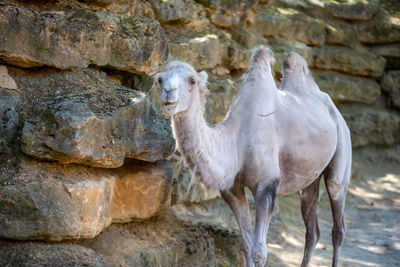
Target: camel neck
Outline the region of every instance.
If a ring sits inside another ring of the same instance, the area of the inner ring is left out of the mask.
[[[193,106],[187,111],[174,115],[172,119],[174,135],[178,145],[178,149],[183,156],[187,165],[195,177],[203,182],[209,187],[217,189],[225,189],[230,188],[239,169],[238,165],[237,149],[235,131],[229,131],[228,125],[218,125],[214,127],[210,127],[204,119],[203,109],[200,107]]]

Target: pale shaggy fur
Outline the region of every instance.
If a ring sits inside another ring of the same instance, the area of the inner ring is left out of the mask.
[[[334,249],[333,266],[337,266],[339,251],[344,235],[343,208],[350,177],[351,155],[351,145],[349,131],[341,115],[327,94],[321,92],[314,81],[305,61],[295,53],[290,53],[284,62],[284,75],[281,88],[277,89],[272,75],[271,64],[274,60],[272,51],[263,47],[256,47],[253,54],[248,76],[223,122],[213,127],[208,126],[204,118],[204,110],[207,76],[205,72],[198,73],[187,63],[177,62],[169,63],[164,71],[155,77],[162,90],[161,98],[164,112],[172,117],[173,131],[178,147],[193,175],[211,187],[220,189],[223,197],[232,209],[240,227],[247,266],[263,266],[267,258],[266,236],[277,193],[282,195],[299,191],[303,217],[307,229],[306,242],[302,266],[307,266],[319,237],[319,233],[315,209],[318,198],[319,180],[323,174],[331,202],[334,221],[332,234]],[[248,205],[243,189],[246,185],[254,195],[256,206],[256,224],[253,232]]]

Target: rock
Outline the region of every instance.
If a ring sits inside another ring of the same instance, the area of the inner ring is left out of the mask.
[[[14,80],[8,74],[7,67],[2,65],[0,65],[0,87],[3,88],[13,90],[18,90],[18,88]]]
[[[86,167],[72,165],[67,167],[62,165],[39,162],[22,157],[22,158],[1,163],[2,172],[0,176],[0,238],[23,240],[31,240],[36,239],[57,241],[66,239],[93,238],[111,223],[111,210],[115,180],[98,170]]]
[[[63,164],[77,163],[96,167],[113,168],[122,166],[125,158],[134,158],[151,162],[164,159],[175,149],[169,121],[159,117],[151,110],[150,102],[144,93],[123,87],[106,77],[104,73],[93,70],[72,70],[74,71],[46,72],[30,77],[23,73],[14,75],[21,89],[25,104],[29,102],[34,93],[36,101],[30,105],[23,106],[26,121],[22,133],[22,149],[24,153],[35,158],[52,161],[56,161]]]
[[[152,7],[151,3],[144,0],[102,0],[98,1],[94,0],[95,1],[89,0],[80,0],[78,1],[84,4],[88,7],[95,10],[105,10],[109,12],[115,13],[132,17],[139,18],[146,18],[155,19],[155,13]]]
[[[20,99],[17,93],[13,91],[5,89],[0,87],[0,153],[3,153],[16,136],[17,131],[20,123],[19,108],[20,110]]]
[[[283,39],[277,38],[273,38],[275,39],[269,41],[271,50],[273,50],[276,61],[273,67],[274,72],[278,73],[282,75],[282,63],[288,54],[293,51],[297,53],[303,57],[306,61],[309,67],[311,67],[314,65],[313,50],[312,48],[300,42],[296,41],[288,41]]]
[[[105,66],[136,73],[154,73],[167,57],[167,42],[163,31],[158,22],[153,20],[134,18],[101,11],[95,11],[83,8],[73,9],[67,9],[55,12],[47,11],[39,12],[33,11],[8,3],[0,3],[0,55],[2,60],[10,64],[23,67],[34,67],[46,65],[61,69],[66,69],[78,67],[86,67],[90,65]]]
[[[336,102],[356,102],[370,104],[375,103],[378,99],[380,95],[380,86],[375,80],[367,78],[347,75],[335,72],[329,71],[319,71],[317,72],[313,72],[313,75],[320,89],[321,90],[329,94],[332,99]]]
[[[176,155],[174,155],[173,164],[174,162],[174,182],[172,190],[172,205],[179,203],[198,203],[206,201],[220,197],[219,190],[211,189],[207,188],[204,184],[196,179],[191,180],[191,174],[188,168],[185,168],[183,158]]]
[[[337,18],[348,20],[368,20],[372,18],[379,9],[380,0],[371,0],[365,1],[361,0],[351,1],[348,0],[344,1],[337,1],[325,1],[324,6],[325,10]]]
[[[57,244],[39,243],[27,242],[21,243],[1,241],[0,244],[0,266],[45,266],[60,267],[71,266],[105,267],[110,265],[105,264],[103,256],[94,252],[93,250],[74,244]]]
[[[193,0],[173,0],[165,1],[151,0],[150,2],[154,8],[157,20],[163,23],[186,23],[190,21],[199,20],[206,20],[206,13],[204,9],[201,5],[197,3]]]
[[[80,2],[89,4],[96,5],[100,7],[105,7],[111,4],[116,1],[110,0],[77,0]]]
[[[342,21],[336,20],[325,20],[326,24],[326,40],[325,40],[327,44],[340,45],[342,45],[350,47],[354,46],[358,41],[357,32],[353,26],[352,25]]]
[[[307,15],[301,12],[291,8],[269,7],[268,9],[263,9],[255,15],[254,21],[252,23],[251,29],[256,32],[261,34],[266,37],[273,36],[278,36],[288,40],[295,40],[303,42],[307,44],[320,46],[324,43],[326,34],[325,27],[325,23],[321,20]]]
[[[225,117],[228,111],[231,104],[235,98],[241,86],[241,84],[228,78],[228,79],[210,80],[208,86],[210,92],[207,97],[206,108],[206,112],[205,116],[207,121],[212,124],[215,124],[222,121]]]
[[[149,221],[141,223],[134,223],[122,225],[112,225],[97,237],[91,240],[81,242],[81,245],[88,247],[103,255],[106,263],[112,266],[121,266],[125,267],[132,266],[195,266],[215,266],[213,239],[209,237],[206,232],[195,227],[189,227],[167,216],[167,219]]]
[[[373,46],[368,47],[370,51],[374,53],[384,57],[386,60],[386,69],[400,69],[400,43],[394,43],[392,44],[385,44]]]
[[[382,110],[378,110],[371,108],[352,106],[344,106],[340,108],[341,112],[347,123],[350,129],[353,149],[369,145],[388,146],[392,146],[400,141],[400,116],[396,113]]]
[[[251,50],[244,47],[237,43],[233,41],[229,41],[231,42],[226,43],[223,51],[222,62],[229,70],[236,70],[247,69],[249,66],[251,55]]]
[[[389,105],[394,107],[398,109],[400,109],[400,73],[399,69],[394,71],[390,71],[386,72],[385,73],[381,81],[382,90],[388,93],[390,98],[389,99]]]
[[[173,180],[173,176],[172,163],[168,162],[158,162],[157,164],[143,163],[135,161],[127,164],[111,172],[116,175],[115,193],[112,208],[112,213],[113,222],[128,222],[134,220],[145,220],[157,215],[160,215],[166,212],[170,205],[171,195],[171,188]]]
[[[374,77],[378,77],[382,76],[385,66],[385,59],[378,55],[373,54],[367,51],[359,51],[344,47],[338,46],[329,46],[327,45],[322,47],[314,49],[314,63],[315,67],[323,69],[337,70],[343,72],[356,75],[369,76]]]
[[[211,22],[220,27],[226,27],[234,25],[239,25],[244,24],[249,14],[251,9],[256,5],[257,1],[253,0],[247,1],[225,0],[217,0],[203,1],[198,1],[204,4],[212,11],[210,17]]]
[[[208,69],[212,68],[221,63],[222,47],[218,37],[213,34],[206,34],[208,35],[199,36],[191,38],[183,37],[179,40],[170,40],[169,47],[170,56],[170,60],[179,60],[184,61],[190,63],[197,71],[201,70]]]
[[[268,40],[262,36],[263,35],[253,33],[242,28],[236,27],[229,27],[231,28],[227,28],[227,30],[231,36],[233,40],[245,48],[250,49],[254,48],[257,45],[268,45]]]
[[[389,43],[400,42],[400,22],[395,10],[393,14],[388,11],[384,9],[380,9],[376,16],[372,19],[366,22],[355,25],[358,32],[359,39],[362,43],[371,44],[376,44]]]

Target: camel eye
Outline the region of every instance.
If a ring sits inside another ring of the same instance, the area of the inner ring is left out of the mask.
[[[196,84],[196,80],[192,77],[190,77],[189,79],[189,83],[192,87],[193,86]]]
[[[163,82],[163,81],[162,77],[160,77],[158,78],[158,82],[161,86]]]

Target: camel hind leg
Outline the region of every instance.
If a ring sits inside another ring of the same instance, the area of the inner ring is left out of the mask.
[[[314,181],[314,182],[304,189],[299,192],[299,194],[301,201],[301,209],[302,215],[306,229],[306,233],[305,237],[306,241],[304,250],[304,254],[301,266],[304,267],[308,266],[312,255],[316,245],[320,237],[320,233],[318,225],[317,215],[316,211],[317,207],[319,192],[319,186],[321,177],[320,177]]]
[[[351,159],[351,147],[350,138],[345,138],[343,139],[339,139],[338,147],[330,163],[324,171],[324,179],[331,205],[333,220],[332,238],[333,250],[333,257],[332,266],[334,267],[338,266],[338,262],[341,246],[344,239],[345,230],[344,217],[344,209],[347,190],[350,181]],[[345,137],[349,135],[343,135],[340,137]]]

